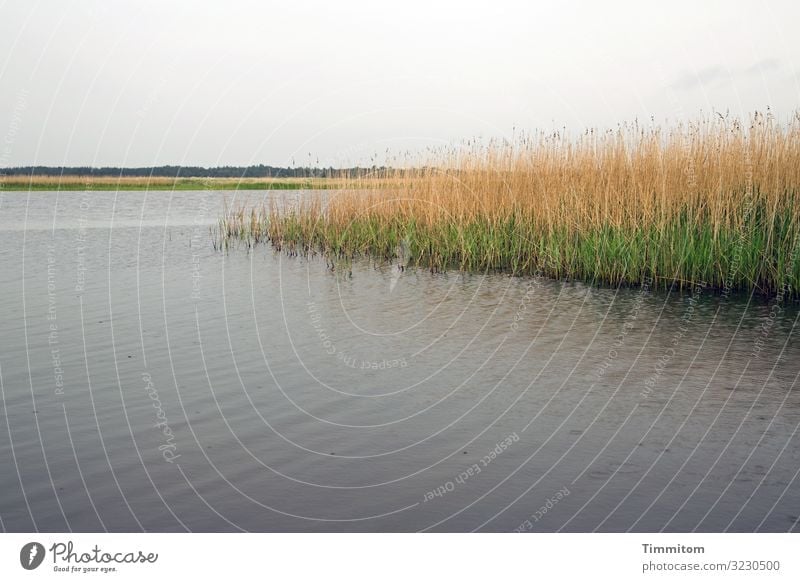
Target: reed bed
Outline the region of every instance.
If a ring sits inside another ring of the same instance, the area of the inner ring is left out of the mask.
[[[314,197],[288,209],[279,205],[231,212],[221,219],[218,235],[221,247],[236,239],[249,245],[268,241],[280,249],[350,257],[364,255],[418,265],[432,270],[457,269],[468,271],[500,270],[520,275],[535,274],[612,285],[636,285],[648,279],[663,287],[703,284],[727,294],[741,289],[796,297],[800,284],[800,111],[787,122],[779,122],[769,113],[755,113],[745,121],[719,115],[666,128],[633,122],[608,131],[588,130],[576,137],[564,131],[527,134],[508,141],[474,142],[436,152],[424,168],[385,170],[378,175],[348,181],[342,189]]]

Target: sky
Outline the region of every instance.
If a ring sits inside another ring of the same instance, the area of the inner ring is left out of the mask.
[[[800,1],[554,2],[469,2],[341,0],[323,2],[226,0],[222,2],[125,0],[0,0],[0,168],[23,165],[149,166],[167,164],[212,166],[253,164],[343,167],[359,164],[401,163],[409,154],[477,138],[509,137],[520,131],[614,127],[618,122],[655,118],[658,122],[695,119],[716,110],[741,116],[770,107],[778,119],[788,119],[800,105]]]

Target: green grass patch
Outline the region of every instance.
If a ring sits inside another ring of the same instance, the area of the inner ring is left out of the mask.
[[[559,279],[571,279],[610,285],[637,285],[652,278],[654,288],[689,287],[699,284],[727,293],[752,290],[764,294],[774,294],[783,289],[785,295],[796,296],[800,286],[800,253],[798,249],[798,227],[788,213],[772,216],[765,207],[755,209],[740,227],[714,231],[705,222],[685,213],[679,213],[656,228],[621,227],[606,225],[587,231],[563,228],[542,231],[520,217],[513,215],[501,220],[473,220],[460,224],[449,220],[424,225],[412,219],[361,216],[345,224],[332,223],[322,215],[258,213],[241,215],[239,222],[232,217],[221,220],[219,233],[220,249],[243,240],[249,245],[265,242],[293,252],[320,252],[338,257],[368,256],[384,260],[397,260],[402,251],[405,264],[433,270],[499,271],[522,275],[541,275]]]

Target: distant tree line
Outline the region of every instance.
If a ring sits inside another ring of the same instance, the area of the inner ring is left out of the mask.
[[[135,168],[78,166],[74,167],[44,166],[25,166],[5,168],[0,169],[0,175],[82,176],[121,177],[148,177],[221,178],[299,178],[354,177],[372,174],[387,169],[383,167],[362,168],[358,167],[340,169],[330,168],[300,167],[288,168],[260,164],[248,166],[223,166],[219,167],[177,166],[171,165]]]

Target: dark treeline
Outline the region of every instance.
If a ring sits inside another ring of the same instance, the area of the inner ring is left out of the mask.
[[[195,166],[179,166],[167,165],[165,166],[130,168],[110,167],[89,167],[25,166],[0,169],[0,175],[78,176],[123,177],[149,177],[220,178],[301,178],[352,177],[363,176],[386,170],[378,167],[364,168],[358,167],[341,169],[304,167],[286,168],[263,165],[239,166],[225,166],[208,168]]]

